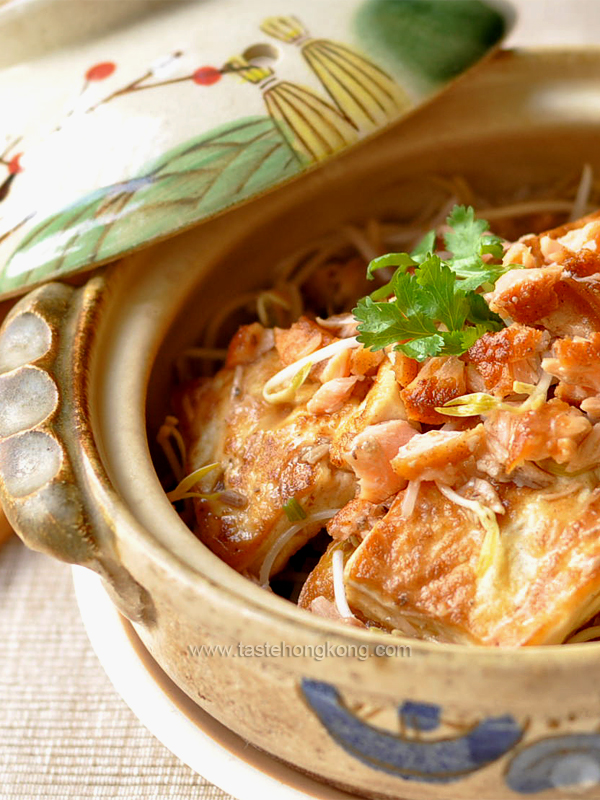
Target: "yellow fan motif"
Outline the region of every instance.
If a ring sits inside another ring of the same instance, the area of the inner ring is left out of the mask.
[[[260,27],[263,32],[286,43],[296,43],[309,38],[308,32],[301,21],[294,16],[274,16],[266,19]]]
[[[222,73],[237,73],[242,80],[256,84],[261,84],[263,81],[268,82],[275,77],[272,69],[268,67],[253,64],[249,62],[241,56],[234,56],[223,66]]]
[[[325,39],[311,38],[299,19],[290,16],[268,18],[261,26],[262,31],[284,42],[299,46],[304,57],[342,113],[363,132],[372,131],[395,119],[412,106],[411,98],[385,71],[350,47]]]
[[[244,80],[258,85],[262,91],[267,110],[275,122],[280,124],[280,129],[295,150],[300,152],[311,161],[318,161],[327,158],[340,149],[356,141],[358,137],[357,128],[340,111],[314,91],[291,82],[277,80],[271,68],[254,65],[239,55],[228,61],[223,70],[225,72],[235,72]]]

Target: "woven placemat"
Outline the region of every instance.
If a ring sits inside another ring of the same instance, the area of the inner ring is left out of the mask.
[[[27,549],[14,537],[0,548],[0,800],[48,798],[104,798],[119,799],[228,800],[230,796],[210,784],[177,759],[144,728],[116,692],[100,666],[85,633],[74,595],[69,567]]]

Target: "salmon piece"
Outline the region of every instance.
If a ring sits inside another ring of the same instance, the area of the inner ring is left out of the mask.
[[[562,267],[556,265],[541,268],[523,269],[517,269],[507,272],[499,278],[493,290],[484,297],[492,310],[504,318],[508,317],[516,322],[528,325],[533,324],[557,309],[559,304],[555,289],[562,275]]]
[[[225,366],[231,368],[252,363],[259,357],[273,348],[274,344],[273,330],[264,328],[260,323],[256,322],[248,325],[241,326],[232,338],[228,348]]]
[[[545,371],[567,383],[592,389],[596,392],[600,392],[600,333],[593,333],[589,338],[575,337],[571,339],[563,339],[555,341],[552,350],[552,357],[543,359],[542,366]]]
[[[594,396],[582,400],[580,408],[593,422],[600,421],[600,397]]]
[[[406,481],[397,474],[392,467],[391,462],[401,448],[418,433],[409,423],[403,420],[391,420],[367,426],[352,441],[350,449],[346,454],[346,462],[353,470],[360,483],[359,499],[378,503],[395,494],[405,486]]]
[[[435,357],[428,360],[414,379],[400,394],[405,406],[408,419],[430,424],[443,424],[448,419],[434,410],[437,407],[441,407],[450,400],[465,394],[466,388],[465,363],[453,356],[448,357]]]
[[[540,262],[534,255],[531,247],[522,241],[518,241],[509,246],[504,255],[502,261],[503,265],[520,265],[529,269],[541,266]]]
[[[564,338],[578,336],[586,337],[600,330],[600,275],[592,283],[592,278],[581,280],[571,279],[563,273],[564,279],[558,283],[555,290],[558,300],[558,307],[550,314],[539,319],[539,324],[544,326],[552,336]]]
[[[600,219],[596,218],[579,227],[573,229],[567,232],[557,240],[562,246],[574,252],[578,252],[584,250],[588,250],[595,253],[600,253]]]
[[[540,240],[540,249],[546,263],[555,264],[561,264],[569,254],[569,249],[560,243],[559,239],[554,239],[548,236],[542,236]]]
[[[409,385],[417,377],[419,370],[419,365],[417,361],[396,350],[394,356],[394,370],[397,382],[403,388]]]
[[[579,445],[576,452],[569,462],[566,468],[566,472],[572,474],[597,467],[600,463],[600,423],[595,423],[591,430]]]
[[[575,279],[589,277],[600,272],[600,253],[587,250],[583,250],[576,253],[569,253],[562,264],[563,268],[563,277]]]
[[[346,378],[350,376],[351,356],[351,350],[343,350],[327,359],[318,377],[320,381],[324,384],[333,379],[338,378]]]
[[[344,351],[349,354],[350,360],[350,370],[353,375],[366,376],[374,375],[385,358],[385,352],[382,350],[375,352],[362,346],[351,351]]]
[[[362,401],[337,429],[332,439],[330,457],[333,464],[339,467],[346,467],[346,456],[356,435],[368,426],[390,420],[406,420],[406,412],[400,394],[400,388],[396,382],[394,370],[390,361],[386,358],[380,366],[374,381]]]
[[[432,430],[414,437],[406,444],[400,448],[396,456],[392,459],[391,466],[398,476],[408,481],[438,481],[452,486],[460,478],[469,477],[475,473],[476,456],[484,441],[484,425],[480,424],[474,428],[464,431],[450,431]]]
[[[548,458],[562,464],[570,461],[575,454],[578,445],[591,429],[591,424],[583,413],[560,400],[553,398],[538,409],[521,413],[502,410],[492,412],[486,419],[484,424],[487,448],[508,473],[525,461],[541,461]]]
[[[274,328],[275,346],[282,362],[286,366],[291,364],[336,340],[333,335],[308,318],[303,316],[288,329]]]
[[[354,536],[362,538],[369,532],[377,520],[387,513],[385,506],[360,498],[354,498],[327,523],[327,532],[335,540],[342,541]]]
[[[534,286],[528,297],[529,303],[517,300],[516,306],[522,311],[525,304],[524,316],[511,316],[517,321],[529,324],[540,323],[554,336],[586,336],[595,331],[600,331],[600,253],[598,249],[598,231],[600,224],[600,211],[581,219],[538,235],[524,237],[519,241],[529,249],[538,268],[562,269],[560,279],[553,288],[540,286],[544,291],[536,298]],[[510,285],[512,272],[499,279],[491,296],[495,296],[498,289]],[[528,276],[532,269],[518,270]],[[540,304],[545,307],[544,312],[538,315]],[[511,297],[509,292],[505,298],[510,306]],[[557,302],[553,309],[553,292]]]
[[[553,240],[570,255],[572,254],[571,247],[575,244],[571,234],[579,235],[577,232],[600,220],[600,212],[596,211],[580,219],[572,221],[546,231],[538,235],[529,235],[522,237],[521,241],[531,248],[532,253],[541,267],[542,263],[557,263],[551,261],[553,255],[560,251],[552,246],[548,240]],[[586,234],[585,239],[593,238]],[[548,253],[547,258],[544,254],[544,250]]]
[[[540,320],[550,332],[561,337],[579,335],[585,336],[600,329],[600,254],[585,250],[575,254],[570,254],[564,259],[562,277],[556,291],[559,299],[559,308],[547,318]]]
[[[486,333],[469,349],[465,357],[469,365],[467,372],[468,391],[482,391],[503,397],[513,392],[513,381],[521,381],[527,383],[538,384],[541,360],[540,353],[548,347],[550,338],[546,332],[517,324],[513,324],[501,331]]]
[[[333,378],[322,385],[308,402],[307,407],[308,412],[316,415],[330,413],[340,409],[352,393],[355,385],[359,378],[356,376],[347,377]]]
[[[555,388],[554,396],[559,399],[567,403],[580,407],[585,400],[596,396],[594,391],[588,388],[560,381]]]
[[[526,325],[541,324],[552,334],[557,336],[584,335],[600,329],[600,255],[587,250],[574,254],[566,248],[560,263],[538,268],[513,270],[500,277],[493,291],[485,296],[491,309],[502,316]]]

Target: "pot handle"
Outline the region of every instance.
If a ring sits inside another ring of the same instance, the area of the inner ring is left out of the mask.
[[[134,621],[148,624],[153,616],[152,604],[147,592],[120,563],[111,522],[111,507],[114,494],[96,448],[91,427],[88,391],[88,365],[97,319],[106,291],[104,277],[93,277],[82,289],[59,283],[50,283],[31,292],[13,307],[0,329],[0,499],[10,523],[27,546],[63,561],[88,567],[100,574],[120,610]]]

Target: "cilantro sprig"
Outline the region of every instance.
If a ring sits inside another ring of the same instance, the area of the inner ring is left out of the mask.
[[[369,264],[366,277],[373,280],[375,270],[392,266],[397,267],[390,281],[359,302],[353,312],[358,322],[358,341],[372,350],[379,350],[389,345],[420,361],[435,355],[462,355],[487,331],[496,331],[503,327],[502,319],[490,310],[482,295],[474,291],[482,286],[490,288],[509,267],[482,258],[487,254],[498,260],[503,254],[502,240],[488,233],[488,222],[476,219],[472,207],[456,206],[446,221],[450,229],[444,236],[445,245],[451,256],[444,261],[434,253],[435,232],[429,232],[410,255],[406,253],[389,254],[376,259]]]

